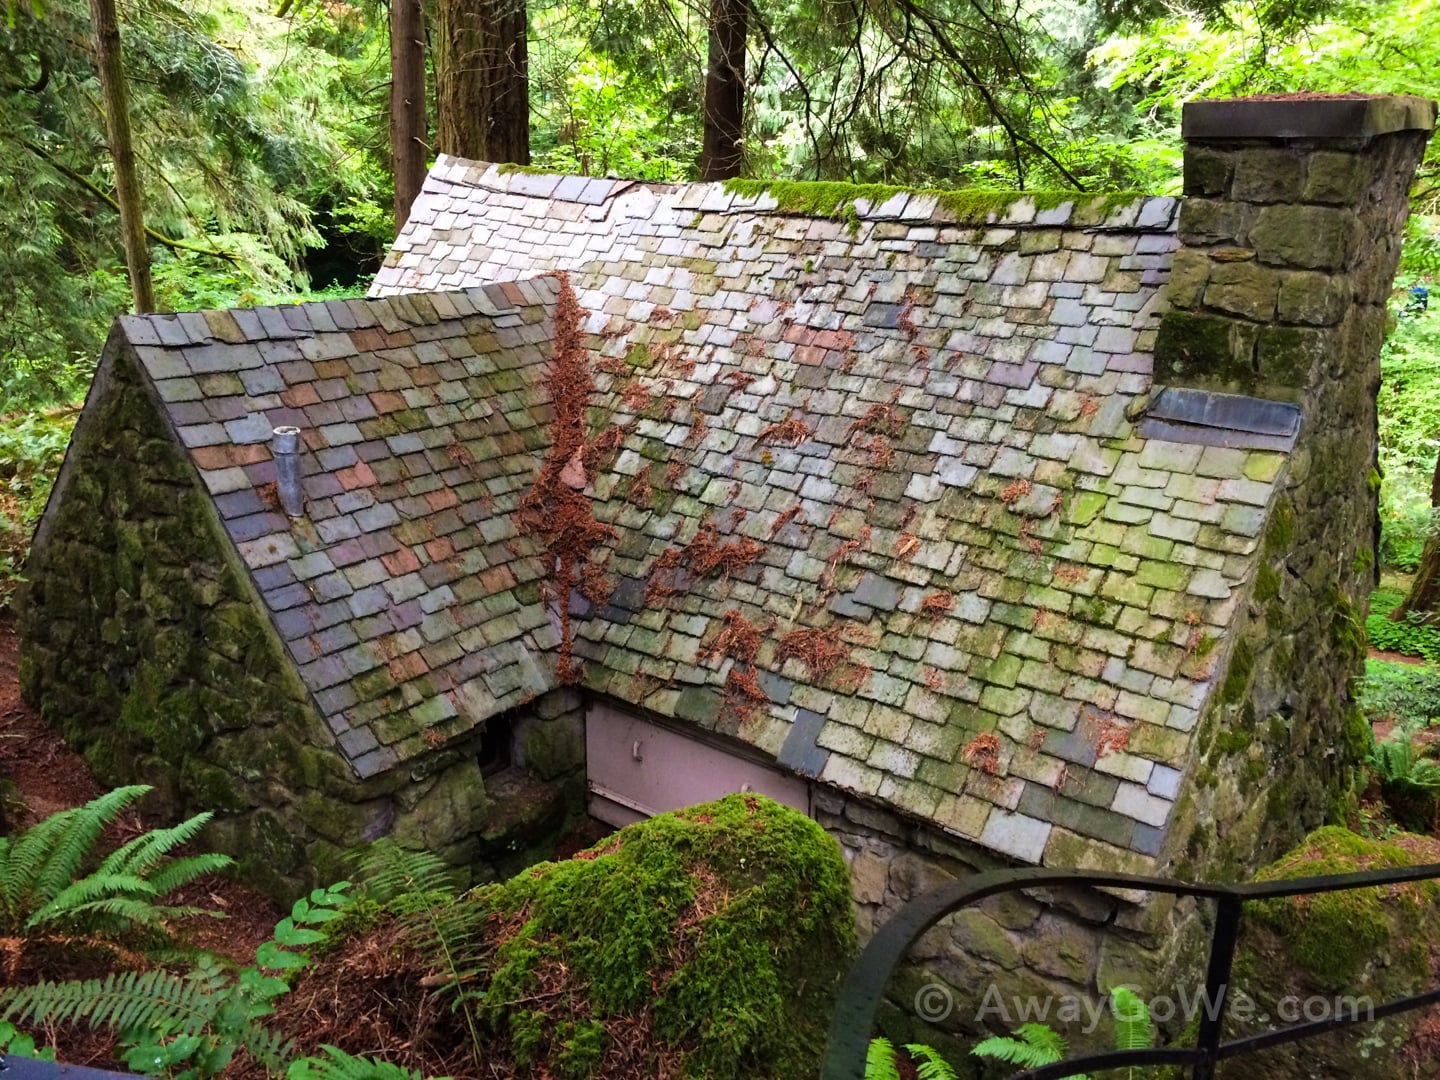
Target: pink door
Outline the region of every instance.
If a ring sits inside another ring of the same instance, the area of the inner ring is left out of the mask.
[[[804,780],[601,703],[591,705],[587,715],[586,734],[590,815],[613,825],[623,826],[663,812],[713,800],[730,793],[753,791],[809,814],[809,786]]]

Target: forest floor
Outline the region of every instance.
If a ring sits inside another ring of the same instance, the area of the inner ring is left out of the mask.
[[[69,749],[60,735],[44,725],[38,713],[20,697],[17,666],[18,639],[12,616],[0,611],[0,779],[12,782],[16,789],[6,808],[12,830],[20,830],[51,814],[87,802],[103,792],[83,758]],[[168,902],[181,906],[193,906],[223,917],[196,915],[175,926],[178,939],[243,965],[253,963],[256,948],[269,938],[283,913],[271,899],[243,883],[218,875],[207,875],[170,895]],[[70,1064],[115,1069],[114,1038],[107,1033],[72,1029],[46,1031],[44,1045],[56,1046],[60,1058]],[[18,982],[96,976],[106,968],[53,966],[42,955],[25,963],[17,975]],[[128,810],[108,829],[100,844],[108,850],[153,827],[171,824]]]

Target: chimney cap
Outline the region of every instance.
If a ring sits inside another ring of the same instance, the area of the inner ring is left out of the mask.
[[[1297,94],[1185,102],[1182,113],[1182,137],[1189,140],[1257,138],[1296,139],[1343,139],[1362,138],[1403,131],[1432,131],[1436,124],[1437,102],[1423,97],[1407,95],[1386,96]]]

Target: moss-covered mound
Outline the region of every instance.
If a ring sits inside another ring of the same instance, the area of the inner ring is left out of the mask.
[[[817,1073],[835,992],[852,956],[854,935],[846,866],[837,845],[812,820],[760,796],[737,795],[630,826],[568,861],[540,864],[509,881],[473,889],[437,918],[398,920],[387,913],[351,920],[352,936],[308,974],[294,996],[302,1043],[340,1042],[361,1032],[368,1044],[397,1047],[393,1059],[429,1074],[585,1077],[811,1077]],[[453,1049],[477,1039],[479,1063],[457,1061]],[[322,1031],[313,1018],[343,999],[345,1007]],[[435,940],[436,923],[447,929],[447,942]],[[459,1010],[453,976],[461,973]]]
[[[1236,965],[1236,986],[1256,1004],[1265,1022],[1232,1015],[1229,1037],[1316,1019],[1359,1001],[1362,1014],[1368,997],[1375,1004],[1424,991],[1440,977],[1440,882],[1423,882],[1250,903]],[[1317,1077],[1380,1080],[1440,1076],[1440,1022],[1422,1010],[1377,1021],[1236,1063],[1237,1075],[1261,1075],[1278,1080]],[[1315,831],[1295,849],[1256,875],[1256,880],[1275,881],[1440,862],[1440,839],[1404,834],[1374,842],[1335,826]]]

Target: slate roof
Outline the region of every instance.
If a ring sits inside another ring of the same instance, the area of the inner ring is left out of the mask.
[[[453,734],[554,685],[548,654],[559,638],[537,597],[540,569],[533,540],[519,535],[509,515],[537,472],[550,409],[541,372],[549,355],[554,282],[542,280],[432,296],[121,318],[120,324],[192,461],[338,746],[362,777],[373,775],[427,750],[426,730]],[[305,518],[293,526],[273,496],[272,427],[293,424],[303,432]]]
[[[567,269],[601,345],[592,431],[619,425],[623,449],[591,485],[597,516],[620,531],[605,567],[618,590],[577,632],[592,684],[653,710],[730,731],[803,773],[890,803],[1018,859],[1037,863],[1084,842],[1133,860],[1159,854],[1198,719],[1228,652],[1270,504],[1299,420],[1293,408],[1269,413],[1249,399],[1167,390],[1152,404],[1152,348],[1172,252],[1175,200],[1152,198],[1117,206],[1081,200],[1042,210],[1029,198],[977,218],[932,196],[896,194],[875,207],[862,201],[834,220],[784,212],[770,196],[742,198],[717,185],[671,186],[529,175],[441,157],[373,289],[376,294],[454,287]],[[765,629],[756,659],[768,705],[736,714],[721,630],[728,610]],[[776,651],[795,627],[819,627],[848,646],[858,688]],[[705,524],[715,542],[758,544],[756,562],[735,576],[695,576],[685,550]],[[656,576],[679,591],[657,596]]]
[[[584,309],[597,389],[590,402],[590,438],[604,449],[585,491],[617,537],[598,553],[604,580],[569,600],[587,684],[654,711],[736,735],[795,771],[891,804],[1020,861],[1073,860],[1076,841],[1135,864],[1159,853],[1200,714],[1222,668],[1297,417],[1240,399],[1167,390],[1152,404],[1151,349],[1171,252],[1174,199],[1039,208],[1024,199],[986,220],[964,220],[931,197],[897,195],[834,220],[788,214],[708,185],[672,187],[511,174],[443,158],[429,179],[375,291],[467,289],[288,308],[121,320],[342,750],[363,776],[393,766],[552,685],[560,615],[546,600],[548,559],[510,517],[549,446],[548,360],[555,283],[534,274],[567,268]],[[305,431],[307,518],[292,529],[267,501],[269,427],[293,423]],[[828,674],[781,646],[808,627],[842,655]],[[751,653],[764,701],[744,693]]]

